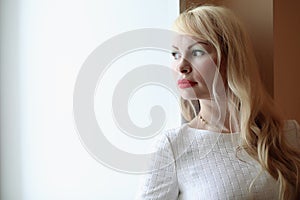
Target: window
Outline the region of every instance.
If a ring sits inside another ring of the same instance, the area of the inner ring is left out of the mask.
[[[97,162],[84,148],[76,131],[74,123],[72,101],[75,82],[78,74],[84,62],[93,50],[113,36],[136,29],[145,28],[157,28],[170,29],[172,22],[179,13],[179,1],[173,0],[162,1],[158,0],[149,1],[129,0],[125,1],[109,0],[80,0],[76,1],[66,0],[62,1],[44,0],[7,0],[1,2],[1,134],[1,199],[47,200],[58,199],[69,200],[96,199],[132,199],[136,192],[138,184],[139,176],[115,171]],[[166,115],[171,112],[172,118],[167,116],[167,126],[172,127],[180,123],[180,117],[179,108],[176,101],[166,90],[156,85],[152,85],[136,92],[128,104],[129,115],[136,124],[142,126],[150,122],[148,118],[150,110],[155,104],[160,104],[166,111]],[[103,78],[110,83],[104,90],[108,96],[113,88],[113,84],[126,73],[126,69],[132,70],[134,66],[153,64],[166,64],[161,53],[152,49],[143,51],[137,51],[124,56],[113,63]],[[106,119],[107,138],[121,149],[133,152],[144,146],[143,141],[129,138],[120,131],[116,133],[117,127],[114,123],[109,112],[106,117],[103,105],[112,101],[103,97],[102,90],[95,90],[95,114],[100,125]],[[147,116],[142,115],[147,112]]]

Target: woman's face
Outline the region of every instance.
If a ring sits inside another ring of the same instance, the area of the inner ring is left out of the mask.
[[[217,64],[217,55],[216,51],[211,44],[204,40],[199,39],[195,37],[181,34],[175,37],[172,43],[172,55],[173,57],[172,66],[174,73],[175,80],[176,82],[182,98],[187,99],[193,100],[198,99],[211,99],[211,94],[213,81],[215,76],[215,73],[218,72],[216,62]]]

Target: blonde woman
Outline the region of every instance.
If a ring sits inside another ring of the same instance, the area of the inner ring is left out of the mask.
[[[205,5],[185,11],[175,20],[174,29],[178,34],[174,39],[172,47],[174,73],[181,96],[182,114],[188,122],[179,127],[163,132],[157,144],[157,151],[150,165],[151,172],[144,176],[142,187],[138,194],[137,199],[182,199],[186,200],[197,199],[300,199],[300,131],[298,123],[294,120],[282,121],[273,101],[265,90],[259,77],[257,64],[247,35],[242,26],[232,12],[223,7]],[[198,101],[201,107],[200,112],[197,113],[191,101]]]

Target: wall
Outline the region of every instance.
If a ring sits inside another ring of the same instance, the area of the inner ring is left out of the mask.
[[[274,95],[275,99],[282,108],[285,118],[290,119],[297,119],[298,122],[300,122],[300,77],[299,79],[300,71],[299,57],[300,51],[300,6],[300,2],[298,1],[289,0],[285,1],[275,0],[274,3],[274,73]]]
[[[21,165],[20,117],[20,75],[19,60],[20,52],[18,51],[20,47],[19,44],[20,20],[18,16],[19,10],[18,4],[20,3],[19,0],[11,0],[9,1],[0,1],[0,28],[1,32],[0,37],[0,87],[1,91],[0,108],[0,112],[1,116],[0,121],[0,155],[1,153],[0,172],[1,184],[0,199],[7,200],[21,199],[21,186],[22,180],[20,164]]]

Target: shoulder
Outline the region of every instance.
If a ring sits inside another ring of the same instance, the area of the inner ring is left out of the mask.
[[[167,170],[165,169],[173,170],[172,165],[176,164],[175,163],[176,157],[178,151],[178,147],[177,143],[180,143],[180,141],[182,126],[176,128],[166,129],[160,132],[160,134],[156,136],[156,137],[151,145],[152,152],[149,158],[146,163],[148,167],[147,171],[156,173],[160,171],[161,170]]]
[[[186,123],[182,124],[182,125],[175,128],[168,129],[164,131],[164,134],[168,139],[171,144],[175,143],[179,140],[183,140],[181,139],[186,138],[189,136],[189,130],[188,132],[187,128],[188,130],[187,123]]]
[[[163,135],[167,138],[169,145],[172,151],[174,156],[180,155],[181,153],[185,152],[186,149],[191,146],[191,145],[195,140],[195,135],[189,128],[186,122],[180,126],[175,128],[165,130]]]
[[[295,120],[286,120],[284,123],[284,128],[283,130],[289,143],[294,146],[299,148],[300,144],[300,127],[297,121]]]
[[[154,141],[154,145],[156,149],[163,149],[170,148],[174,142],[174,141],[178,140],[179,136],[181,132],[182,126],[174,128],[172,128],[163,130],[156,138]]]

